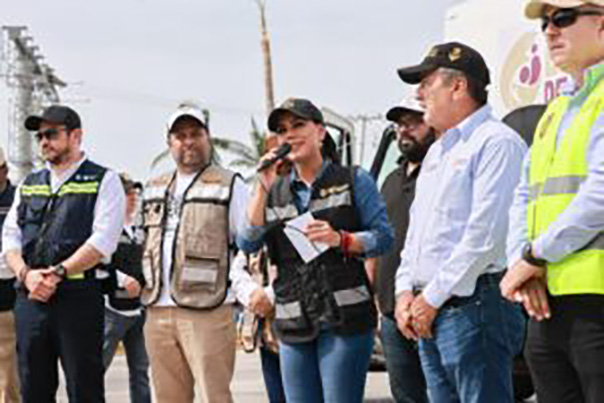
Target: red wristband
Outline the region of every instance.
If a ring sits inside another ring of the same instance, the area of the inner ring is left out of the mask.
[[[350,233],[346,231],[340,230],[341,243],[340,246],[342,251],[345,256],[350,256],[350,247],[352,243],[353,239],[353,235]]]

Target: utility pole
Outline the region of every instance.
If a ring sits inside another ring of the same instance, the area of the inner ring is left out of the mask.
[[[39,47],[33,44],[33,38],[28,35],[26,26],[3,26],[1,31],[2,59],[1,74],[4,78],[9,91],[8,128],[8,162],[10,166],[12,180],[18,182],[33,170],[35,157],[34,144],[31,134],[23,126],[25,118],[32,113],[38,113],[43,108],[53,103],[58,103],[60,99],[58,89],[67,85],[56,76],[52,68],[43,62],[43,57],[40,53]]]
[[[367,128],[368,124],[374,122],[383,121],[384,117],[380,114],[371,115],[363,114],[359,114],[361,115],[350,116],[349,119],[357,123],[360,123],[361,128],[360,133],[360,139],[359,164],[363,164],[365,151],[366,142]]]
[[[261,47],[263,60],[264,78],[266,114],[268,116],[274,107],[275,104],[274,99],[273,78],[272,73],[272,58],[271,54],[270,43],[265,12],[265,0],[255,0],[259,9],[261,38]]]

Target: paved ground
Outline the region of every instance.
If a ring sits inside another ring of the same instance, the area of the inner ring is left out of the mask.
[[[236,364],[235,378],[232,385],[235,402],[252,403],[268,403],[265,393],[258,354],[246,354],[242,352],[238,352]],[[106,403],[129,403],[128,392],[128,374],[124,356],[118,355],[114,360],[106,378]],[[387,376],[386,372],[370,372],[366,388],[365,403],[388,403],[392,402],[390,395]],[[68,403],[65,396],[63,383],[59,395],[59,403]]]

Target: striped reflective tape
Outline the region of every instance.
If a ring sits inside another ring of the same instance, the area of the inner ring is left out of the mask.
[[[312,211],[317,211],[338,207],[351,205],[351,196],[350,192],[346,192],[342,193],[336,194],[331,194],[331,195],[322,199],[315,199],[311,200],[309,208]]]
[[[295,300],[294,302],[286,303],[285,304],[277,303],[275,306],[275,315],[277,319],[281,319],[285,320],[290,319],[294,319],[302,316],[300,302]]]
[[[51,190],[50,185],[22,185],[20,191],[22,196],[50,196],[51,194]]]
[[[353,305],[361,303],[368,301],[371,297],[369,291],[366,286],[363,285],[358,287],[349,289],[345,289],[334,292],[334,297],[338,306],[342,306]]]
[[[65,194],[93,194],[98,193],[100,182],[96,181],[94,182],[88,182],[78,183],[74,182],[68,183],[62,186],[61,187],[58,193],[59,197]]]
[[[187,192],[186,199],[209,199],[228,200],[230,193],[230,188],[224,186],[213,184],[204,184],[200,186],[196,186],[192,188]]]
[[[545,183],[537,183],[529,186],[529,200],[532,201],[537,199],[541,195],[576,194],[578,191],[581,185],[586,178],[585,176],[565,176],[563,177],[551,177],[547,179]]]
[[[288,204],[288,205],[280,207],[266,208],[266,221],[269,222],[294,218],[299,215],[297,208],[292,204]]]

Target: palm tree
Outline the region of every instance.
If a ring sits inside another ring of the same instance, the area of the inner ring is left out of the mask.
[[[259,129],[257,124],[253,118],[251,120],[252,129],[249,133],[251,145],[247,145],[237,140],[233,140],[224,138],[216,137],[212,139],[212,143],[216,151],[223,151],[231,153],[235,155],[235,159],[229,163],[230,167],[249,169],[256,167],[259,161],[261,155],[263,155],[265,136]]]

